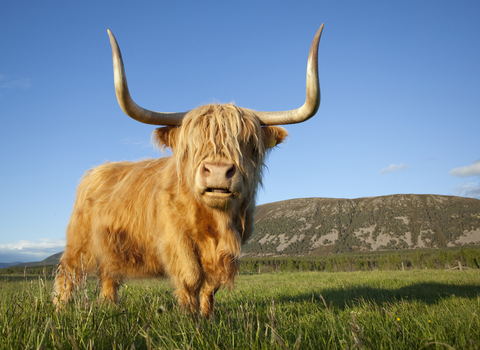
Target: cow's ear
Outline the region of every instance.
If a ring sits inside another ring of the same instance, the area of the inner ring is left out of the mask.
[[[168,126],[155,129],[152,134],[152,141],[154,145],[163,151],[167,148],[174,150],[176,145],[176,135],[179,128],[175,126]]]
[[[266,126],[262,128],[263,140],[265,148],[268,149],[268,148],[272,148],[281,143],[285,140],[288,135],[288,133],[284,128],[276,126]]]

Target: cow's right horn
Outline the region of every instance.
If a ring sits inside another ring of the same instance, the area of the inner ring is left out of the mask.
[[[183,118],[187,112],[175,113],[157,112],[145,109],[137,105],[132,99],[129,92],[121,53],[119,47],[115,38],[111,31],[107,29],[112,49],[112,53],[114,73],[115,90],[118,102],[124,113],[136,120],[143,123],[155,125],[180,125]]]

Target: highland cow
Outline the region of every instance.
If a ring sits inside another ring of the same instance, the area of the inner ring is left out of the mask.
[[[59,265],[55,282],[54,303],[69,302],[75,285],[88,272],[98,269],[98,277],[102,286],[101,297],[116,303],[118,287],[125,278],[167,276],[172,280],[178,302],[185,309],[194,314],[199,312],[208,318],[213,312],[215,292],[222,286],[232,285],[238,272],[238,259],[242,245],[253,233],[256,190],[261,182],[266,152],[285,140],[286,130],[275,125],[298,123],[311,118],[318,109],[320,101],[317,55],[323,24],[315,36],[310,50],[307,68],[307,97],[303,106],[295,110],[278,112],[260,112],[238,107],[232,104],[209,104],[184,113],[166,113],[147,110],[135,104],[129,93],[121,54],[113,34],[109,30],[114,66],[115,88],[118,102],[127,115],[143,123],[165,126],[155,130],[151,138],[160,149],[171,148],[172,156],[133,162],[108,162],[87,172],[78,187],[76,200],[67,230],[67,245]]]

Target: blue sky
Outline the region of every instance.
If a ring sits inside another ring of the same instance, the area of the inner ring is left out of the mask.
[[[63,249],[65,232],[79,180],[85,171],[106,161],[134,160],[161,155],[151,147],[150,136],[154,127],[136,122],[123,114],[115,99],[110,46],[106,29],[112,29],[121,47],[132,97],[143,107],[162,111],[185,111],[210,102],[234,102],[240,106],[260,110],[280,110],[296,108],[304,102],[306,65],[310,43],[320,24],[326,23],[318,53],[322,99],[318,115],[305,123],[286,127],[290,134],[288,141],[272,152],[268,160],[263,190],[259,191],[258,204],[302,197],[354,198],[402,193],[456,195],[480,198],[480,1],[251,1],[3,1],[0,6],[0,151],[0,262],[40,260]]]

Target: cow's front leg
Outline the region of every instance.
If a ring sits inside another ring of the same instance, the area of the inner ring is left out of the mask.
[[[193,315],[197,315],[199,308],[199,297],[200,289],[204,282],[204,274],[198,260],[193,254],[184,253],[182,257],[175,257],[176,263],[170,264],[168,273],[175,287],[175,292],[176,298],[181,307]]]
[[[203,279],[202,274],[197,274],[192,271],[191,272],[181,276],[178,276],[181,278],[176,279],[175,284],[176,287],[175,294],[178,302],[184,310],[194,315],[198,315],[199,305],[199,295],[200,289]]]
[[[113,276],[107,272],[108,271],[100,267],[98,275],[99,281],[102,286],[101,295],[102,301],[106,301],[110,302],[114,304],[118,302],[118,288],[122,282],[122,278]]]
[[[202,287],[200,294],[200,309],[202,317],[206,317],[207,318],[213,315],[215,300],[215,294],[219,288],[219,284],[208,283],[210,282],[206,281]]]

